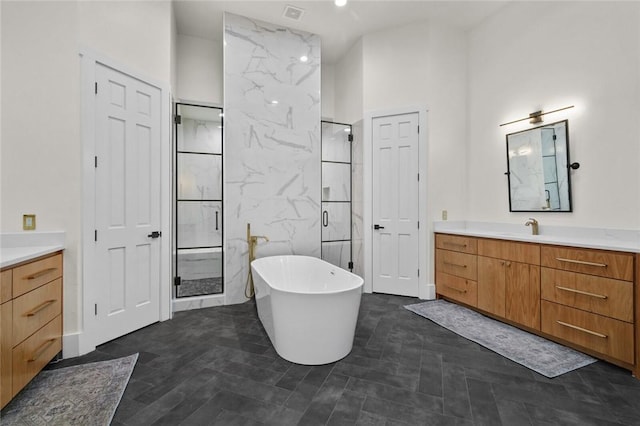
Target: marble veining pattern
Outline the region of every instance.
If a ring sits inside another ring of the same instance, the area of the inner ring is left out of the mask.
[[[271,240],[267,243],[261,242],[256,252],[257,257],[281,254],[299,254],[320,257],[320,38],[315,35],[225,13],[225,84],[225,222],[226,256],[225,283],[227,303],[244,302],[244,288],[248,272],[246,225],[250,222],[253,235],[266,235]],[[307,57],[306,63],[299,60],[303,56]]]

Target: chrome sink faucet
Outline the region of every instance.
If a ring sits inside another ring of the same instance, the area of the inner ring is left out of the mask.
[[[539,235],[539,229],[538,225],[539,225],[537,220],[533,218],[529,218],[529,219],[526,223],[525,221],[525,226],[531,226],[532,228],[532,235]]]

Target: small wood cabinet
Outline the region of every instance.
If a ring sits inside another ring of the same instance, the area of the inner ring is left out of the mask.
[[[437,296],[466,305],[491,316],[596,356],[633,371],[636,377],[640,376],[640,328],[638,323],[640,316],[640,276],[638,272],[640,254],[602,250],[436,233],[435,274]]]
[[[540,250],[539,245],[488,239],[478,239],[478,308],[495,315],[536,330],[540,330]]]
[[[49,255],[13,266],[0,272],[0,407],[4,407],[45,365],[62,350],[62,252]]]
[[[472,238],[449,235],[436,234],[436,276],[437,290],[439,294],[448,298],[473,307],[477,307],[477,245],[476,239]]]

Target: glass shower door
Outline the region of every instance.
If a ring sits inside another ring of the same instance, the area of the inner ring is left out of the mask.
[[[344,269],[353,270],[352,256],[351,187],[351,167],[352,157],[351,144],[352,138],[351,125],[322,121],[321,125],[322,175],[322,217],[321,258]]]
[[[222,186],[222,109],[178,103],[176,107],[176,210],[176,276],[174,280],[176,291],[176,298],[223,293],[222,206],[223,195]]]

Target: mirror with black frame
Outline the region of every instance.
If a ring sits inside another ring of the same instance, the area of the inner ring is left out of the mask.
[[[509,196],[510,212],[572,212],[569,164],[569,150],[568,119],[535,128],[508,134],[506,135]]]

